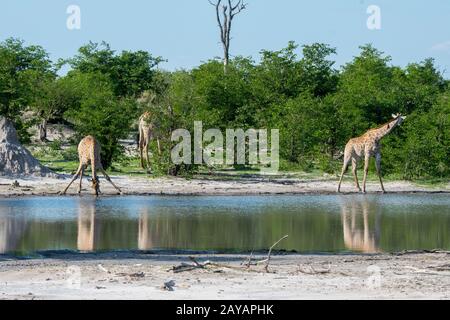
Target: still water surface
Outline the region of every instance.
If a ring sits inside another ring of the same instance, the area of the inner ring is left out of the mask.
[[[269,248],[275,241],[287,234],[289,238],[279,244],[278,249],[293,250],[300,252],[389,252],[410,249],[450,249],[450,196],[445,194],[428,195],[424,194],[406,195],[355,195],[351,196],[329,195],[293,196],[187,197],[165,197],[161,196],[139,197],[133,196],[95,199],[90,197],[36,197],[9,199],[0,199],[0,253],[23,255],[44,250],[61,250],[66,249],[86,251],[136,249],[141,250],[164,249],[238,251],[249,251]]]

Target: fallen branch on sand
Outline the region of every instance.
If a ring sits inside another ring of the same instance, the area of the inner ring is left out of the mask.
[[[229,265],[223,264],[215,263],[208,261],[201,263],[197,261],[194,257],[189,257],[192,262],[193,260],[193,264],[183,263],[177,266],[174,266],[168,270],[166,271],[173,271],[174,273],[178,273],[196,270],[197,269],[209,270],[209,268],[207,267],[214,268],[224,268],[241,271],[257,272],[259,271],[253,270],[248,270],[241,267],[237,267]]]
[[[273,244],[269,250],[267,258],[261,261],[257,262],[257,264],[261,264],[265,263],[266,264],[264,268],[266,272],[269,272],[269,267],[271,256],[272,251],[275,246],[277,245],[283,240],[289,237],[286,235]]]
[[[252,263],[253,261],[253,250],[250,255],[246,260],[245,262],[241,263],[241,265],[245,265],[246,268],[249,269],[251,265],[256,265],[256,263]]]
[[[224,268],[241,271],[254,272],[260,272],[256,270],[249,269],[252,264],[253,255],[253,251],[250,256],[245,263],[244,266],[237,267],[229,265],[214,263],[210,261],[206,261],[202,263],[198,262],[194,257],[188,257],[194,264],[182,263],[178,266],[174,266],[166,271],[173,271],[174,273],[178,273],[196,270],[197,269],[203,269],[207,271],[208,267]],[[288,235],[286,235],[280,239],[271,246],[269,250],[267,258],[261,261],[257,261],[255,265],[259,265],[265,263],[264,269],[267,274],[269,271],[269,266],[271,258],[272,251],[280,242],[288,237]]]
[[[196,269],[204,269],[208,266],[211,265],[210,261],[207,261],[203,263],[198,263],[200,262],[196,261],[194,257],[189,257],[191,261],[193,261],[194,264],[181,263],[179,266],[174,266],[170,269],[167,271],[173,271],[174,273],[178,273],[195,270]]]

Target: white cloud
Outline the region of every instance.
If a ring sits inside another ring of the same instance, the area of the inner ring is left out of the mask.
[[[443,51],[445,52],[450,51],[450,40],[441,43],[435,44],[437,45],[432,46],[431,50],[434,51]]]

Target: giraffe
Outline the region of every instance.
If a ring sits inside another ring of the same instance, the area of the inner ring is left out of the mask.
[[[94,190],[94,194],[98,196],[100,189],[99,180],[97,174],[97,170],[101,171],[107,180],[114,188],[118,190],[120,194],[122,193],[121,189],[114,184],[103,168],[101,161],[100,155],[101,147],[97,140],[92,136],[87,136],[81,140],[78,147],[78,151],[80,163],[77,171],[73,178],[69,184],[64,190],[61,194],[64,195],[73,182],[80,176],[80,181],[78,191],[78,193],[81,193],[82,181],[84,171],[90,163],[92,171],[92,187]]]
[[[349,167],[350,161],[352,164],[352,172],[354,177],[356,188],[361,192],[366,193],[366,183],[370,160],[370,157],[375,157],[376,169],[383,193],[386,192],[382,181],[381,172],[381,154],[380,141],[391,132],[407,118],[399,114],[395,115],[391,115],[394,119],[378,128],[372,129],[368,131],[363,135],[356,138],[350,139],[345,148],[344,157],[344,162],[340,179],[337,191],[339,194],[344,175]],[[364,169],[363,187],[362,191],[357,177],[357,167],[358,161],[364,157],[365,162]]]
[[[148,156],[148,151],[150,142],[154,135],[154,130],[153,125],[151,122],[152,118],[152,114],[149,112],[145,112],[139,119],[139,146],[141,166],[144,170],[146,167],[150,169],[150,162]],[[161,151],[159,138],[157,138],[158,151],[161,156]]]

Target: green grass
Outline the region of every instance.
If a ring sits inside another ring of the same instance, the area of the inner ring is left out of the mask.
[[[449,185],[449,179],[447,178],[424,178],[422,179],[417,179],[413,181],[416,185],[424,187],[439,187],[443,188]]]
[[[339,180],[339,174],[328,174],[316,168],[308,167],[306,171],[299,165],[294,164],[283,161],[281,162],[279,174],[266,176],[260,175],[260,169],[256,167],[244,166],[237,169],[232,167],[215,168],[211,171],[208,167],[200,167],[198,172],[188,177],[195,177],[218,180],[229,181],[258,176],[272,178],[295,178],[307,180]],[[77,169],[79,164],[76,152],[76,147],[72,146],[63,150],[59,150],[54,146],[49,145],[45,146],[29,146],[30,151],[41,163],[57,173],[74,174]],[[151,175],[140,167],[140,160],[137,158],[124,158],[117,161],[113,162],[112,167],[107,170],[110,175],[119,175],[134,177],[155,177],[155,175]],[[428,187],[445,187],[449,182],[448,178],[424,178],[411,181],[419,186]],[[384,182],[404,180],[399,174],[390,174],[383,177]],[[378,182],[378,177],[372,167],[368,176],[368,182]],[[345,181],[353,181],[353,177],[350,169],[345,176]],[[362,182],[363,173],[361,167],[358,171],[358,179]],[[86,174],[90,173],[89,169]]]
[[[78,161],[53,160],[43,159],[37,159],[44,165],[53,171],[59,173],[74,173],[77,169],[79,164]]]
[[[76,150],[73,146],[65,150],[57,150],[48,145],[46,146],[29,146],[29,148],[35,158],[39,160],[41,163],[57,173],[74,174],[78,168],[79,164],[78,157],[76,154]],[[109,173],[113,175],[140,176],[148,176],[147,172],[140,167],[140,162],[138,158],[128,158],[120,161],[115,161],[107,171]],[[87,173],[89,173],[89,169]]]
[[[148,173],[140,167],[139,159],[131,159],[128,163],[118,162],[113,162],[113,165],[106,171],[113,175],[138,176],[148,176]],[[76,161],[71,161],[55,159],[51,159],[48,156],[44,158],[37,158],[41,163],[57,173],[74,174],[78,168],[80,162]],[[88,168],[87,173],[90,172]]]
[[[148,176],[148,174],[145,170],[141,168],[140,163],[140,159],[136,158],[128,158],[128,159],[120,161],[115,161],[109,169],[108,172],[112,174],[118,175],[135,176]]]

